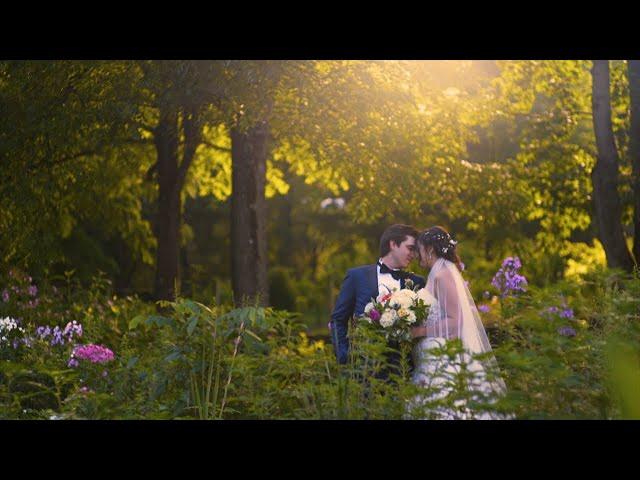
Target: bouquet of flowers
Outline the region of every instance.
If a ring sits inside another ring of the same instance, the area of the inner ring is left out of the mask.
[[[386,339],[401,342],[408,342],[412,340],[411,328],[415,326],[428,317],[430,306],[435,303],[435,298],[424,288],[414,290],[412,281],[407,280],[405,288],[398,290],[396,289],[385,294],[381,294],[366,305],[362,320],[382,329]]]

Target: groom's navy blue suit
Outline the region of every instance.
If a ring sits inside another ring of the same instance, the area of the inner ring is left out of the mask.
[[[344,280],[331,317],[331,331],[334,348],[338,362],[342,364],[346,363],[348,358],[349,342],[347,337],[348,323],[351,318],[361,316],[367,303],[378,296],[378,287],[377,264],[372,264],[349,269]],[[407,277],[420,287],[425,287],[425,278],[411,273]],[[401,287],[404,287],[404,279],[401,279]]]

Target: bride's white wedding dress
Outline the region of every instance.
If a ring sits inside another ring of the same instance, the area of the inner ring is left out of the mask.
[[[428,277],[426,289],[438,300],[431,307],[429,315],[424,324],[427,329],[426,337],[420,339],[414,347],[412,352],[414,367],[412,382],[428,389],[428,393],[421,395],[412,402],[410,409],[420,406],[428,409],[431,417],[438,419],[493,419],[510,418],[493,413],[469,408],[463,398],[454,402],[454,408],[443,406],[429,406],[435,401],[442,400],[454,391],[456,382],[461,378],[461,371],[465,369],[466,387],[471,398],[478,400],[494,399],[506,392],[504,382],[499,378],[488,379],[487,368],[496,366],[495,358],[490,354],[481,361],[474,359],[473,355],[491,353],[491,348],[474,301],[462,277],[455,264],[441,257],[433,266]],[[434,354],[434,350],[445,346],[447,340],[460,339],[465,352],[452,358],[446,355]]]

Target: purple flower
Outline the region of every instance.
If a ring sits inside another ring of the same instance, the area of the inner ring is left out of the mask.
[[[52,334],[53,334],[53,338],[51,341],[51,345],[53,346],[59,344],[61,345],[64,344],[64,339],[62,333],[62,332],[58,326],[56,326],[53,331]]]
[[[75,347],[73,351],[72,356],[80,359],[87,360],[93,363],[105,363],[114,360],[114,353],[108,348],[101,345],[89,344],[87,345],[80,345]]]
[[[49,326],[40,326],[36,328],[36,335],[42,340],[49,336],[51,334],[51,330]]]
[[[4,289],[2,293],[2,299],[5,303],[9,301],[10,297],[9,293],[7,289]]]
[[[550,320],[555,316],[565,319],[569,319],[569,320],[574,318],[574,312],[572,308],[568,307],[566,303],[563,300],[563,304],[561,307],[555,306],[551,306],[544,310],[543,316]]]
[[[517,270],[521,268],[521,262],[518,256],[514,257],[508,257],[504,260],[502,264],[502,268],[506,270]]]
[[[562,318],[569,319],[573,319],[574,317],[573,309],[569,308],[564,308],[560,314],[561,319]]]
[[[526,291],[527,281],[525,277],[517,272],[522,266],[519,257],[508,257],[503,262],[501,267],[494,276],[491,283],[500,292],[501,298],[513,294]]]
[[[75,320],[67,323],[65,327],[63,332],[63,336],[68,337],[68,341],[72,340],[74,336],[81,337],[83,333],[82,325],[78,323]]]
[[[28,294],[33,297],[37,296],[38,290],[37,286],[33,285],[32,285],[28,287]]]
[[[376,322],[380,320],[381,316],[379,312],[375,309],[371,309],[369,313],[369,317],[370,317],[372,321]]]
[[[490,309],[489,305],[483,305],[485,304],[478,306],[478,309],[480,312],[487,313],[491,310]]]
[[[79,366],[79,364],[78,360],[72,357],[69,361],[68,363],[68,367],[75,368]]]
[[[557,330],[559,334],[563,336],[572,337],[576,336],[576,330],[571,327],[567,326],[563,326]]]
[[[558,307],[554,306],[550,306],[552,307],[547,308],[546,312],[550,313],[551,314],[556,314],[560,311]]]

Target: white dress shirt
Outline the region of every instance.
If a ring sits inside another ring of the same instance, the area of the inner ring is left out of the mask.
[[[391,274],[387,273],[381,274],[380,271],[380,264],[384,262],[379,258],[377,268],[378,290],[379,295],[383,295],[394,291],[395,290],[400,290],[401,286],[400,281],[393,278]],[[394,270],[400,270],[398,269],[391,269]]]

